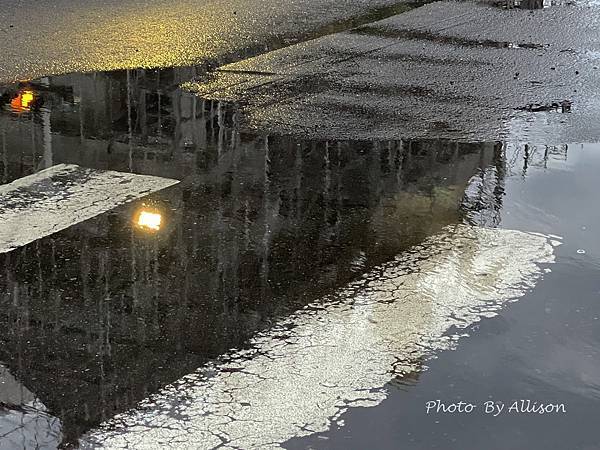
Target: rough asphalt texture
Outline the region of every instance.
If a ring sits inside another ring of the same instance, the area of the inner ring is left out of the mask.
[[[181,0],[175,1],[163,0],[5,0],[0,9],[0,82],[4,82],[78,71],[90,71],[197,64],[207,61],[233,60],[239,53],[256,54],[316,35],[333,32],[332,23],[347,29],[351,25],[342,23],[346,20],[370,21],[369,17],[380,9],[404,4],[393,0],[285,0]],[[382,13],[389,16],[392,11]]]
[[[240,103],[246,127],[277,133],[289,133],[320,138],[392,139],[418,137],[446,138],[460,140],[527,139],[548,142],[594,141],[600,133],[598,99],[600,80],[600,11],[595,7],[560,6],[539,10],[503,9],[499,7],[472,3],[438,2],[359,28],[288,47],[223,67],[217,73],[189,87],[204,97]]]

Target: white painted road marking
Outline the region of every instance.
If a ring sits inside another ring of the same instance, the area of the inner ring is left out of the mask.
[[[60,164],[0,187],[0,253],[8,252],[101,214],[118,206],[179,183],[178,180],[126,173],[85,168],[75,165]]]

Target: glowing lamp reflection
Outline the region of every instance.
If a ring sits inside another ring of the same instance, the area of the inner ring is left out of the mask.
[[[33,102],[35,98],[33,91],[28,90],[24,90],[19,93],[16,97],[12,99],[10,104],[12,109],[19,111],[29,111]]]
[[[162,217],[160,213],[149,211],[142,210],[138,215],[136,223],[138,227],[149,230],[153,231],[157,231],[160,229],[162,221]]]

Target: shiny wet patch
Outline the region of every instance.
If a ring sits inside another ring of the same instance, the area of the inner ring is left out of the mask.
[[[119,416],[82,438],[82,447],[143,448],[170,444],[183,448],[209,448],[230,444],[238,448],[276,448],[289,439],[327,430],[334,424],[343,425],[342,414],[350,408],[375,406],[386,398],[386,384],[395,378],[422,370],[424,362],[436,352],[453,347],[466,328],[484,318],[494,316],[504,303],[516,300],[533,288],[543,273],[541,265],[554,262],[553,244],[548,237],[532,233],[457,225],[447,227],[444,231],[348,285],[336,295],[321,299],[255,337],[249,350],[232,352],[215,363],[181,379],[158,394],[141,403],[138,409]]]

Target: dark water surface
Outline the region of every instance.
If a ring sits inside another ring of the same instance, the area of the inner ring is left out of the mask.
[[[253,338],[296,312],[323,302],[393,262],[408,274],[434,257],[415,249],[451,227],[463,226],[538,232],[563,244],[554,248],[556,262],[533,284],[525,277],[517,283],[520,301],[506,306],[495,317],[464,320],[470,337],[461,340],[455,351],[410,358],[410,370],[398,370],[383,387],[373,385],[383,396],[372,404],[346,408],[323,429],[305,427],[302,433],[284,433],[278,443],[287,448],[411,448],[474,449],[489,448],[600,449],[595,413],[600,402],[600,301],[598,226],[600,222],[595,181],[600,169],[600,147],[593,144],[549,146],[513,142],[459,143],[444,141],[312,141],[239,130],[236,105],[205,101],[177,87],[198,74],[194,68],[65,75],[0,88],[0,176],[3,185],[59,163],[177,179],[182,183],[132,202],[0,256],[0,449],[67,446],[100,445],[104,439],[93,430],[211,361],[257,345]],[[567,414],[555,415],[425,414],[425,402],[436,399],[450,403],[462,400],[480,404],[490,399],[508,402],[520,398],[566,404]],[[190,429],[188,441],[154,441],[156,446],[211,447]],[[143,212],[161,220],[156,229],[140,223]],[[168,416],[186,423],[186,407]],[[414,253],[410,264],[396,257]],[[463,238],[451,235],[448,249]],[[462,281],[475,276],[463,267]],[[217,368],[220,375],[242,370]],[[232,436],[219,437],[227,445]]]
[[[440,353],[438,358],[428,363],[429,370],[421,374],[417,381],[388,385],[388,399],[377,407],[350,410],[344,418],[345,426],[305,439],[297,439],[287,443],[286,448],[367,448],[378,438],[377,448],[496,449],[600,449],[600,434],[596,426],[600,388],[600,357],[598,344],[600,339],[600,247],[595,235],[600,223],[600,211],[595,207],[597,192],[593,187],[600,167],[600,146],[589,144],[553,148],[551,153],[544,146],[514,149],[514,164],[507,174],[499,225],[508,228],[539,231],[563,236],[563,244],[556,249],[557,262],[536,288],[520,301],[504,309],[499,316],[468,328],[469,338],[460,342],[457,351]],[[501,401],[506,405],[503,413],[495,418],[478,409],[469,414],[426,413],[426,402],[439,399],[447,405],[463,401],[481,405],[487,401]],[[511,403],[522,400],[565,405],[566,414],[508,413]]]

